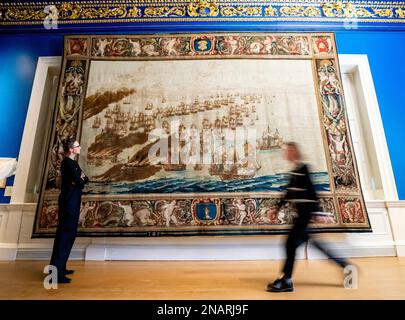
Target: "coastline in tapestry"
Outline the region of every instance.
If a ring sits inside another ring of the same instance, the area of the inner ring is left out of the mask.
[[[330,191],[330,184],[324,152],[310,61],[298,60],[239,60],[150,61],[92,61],[83,113],[83,124],[81,140],[82,153],[78,162],[92,181],[85,190],[87,194],[235,192],[281,191],[288,180],[287,174],[291,169],[283,157],[281,147],[284,141],[296,141],[302,144],[305,158],[311,165],[317,191]],[[167,154],[156,152],[156,160],[150,157],[151,149],[162,143],[168,146]],[[156,136],[153,131],[161,128],[162,135]]]

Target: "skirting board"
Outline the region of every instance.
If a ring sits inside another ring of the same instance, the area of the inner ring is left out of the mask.
[[[164,260],[168,261],[173,260],[280,260],[285,258],[283,243],[264,245],[259,245],[251,244],[242,246],[216,245],[203,245],[199,246],[193,245],[113,245],[91,244],[85,248],[74,248],[69,259],[76,260],[98,261],[113,260]],[[360,245],[352,245],[348,244],[332,247],[339,256],[350,257],[396,256],[395,247],[393,243],[365,243]],[[51,255],[52,248],[21,248],[17,250],[9,248],[0,248],[0,260],[48,260]],[[297,252],[297,259],[325,259],[325,256],[314,248],[303,245]],[[404,256],[405,252],[405,244],[401,246],[397,246],[397,251],[400,247]],[[397,255],[401,255],[399,251]]]
[[[218,245],[167,245],[151,246],[147,245],[131,246],[116,246],[92,245],[87,248],[86,255],[86,260],[277,260],[284,259],[283,248],[280,244],[266,245],[249,244],[244,246]],[[305,259],[305,249],[301,248],[297,253],[297,258],[301,259]]]
[[[16,256],[16,260],[50,260],[52,249],[40,249],[36,248],[30,249],[26,248],[28,249],[19,249],[17,252]],[[85,250],[83,249],[73,249],[69,258],[69,260],[84,260],[85,256]]]
[[[16,258],[17,252],[17,248],[15,244],[1,244],[0,242],[0,261],[5,260],[15,260]]]
[[[356,243],[356,245],[352,245],[348,243],[334,243],[329,247],[337,256],[342,257],[365,257],[388,256],[395,256],[397,255],[395,246],[394,242],[390,241],[379,242]],[[313,245],[309,244],[307,250],[307,258],[310,260],[323,259],[327,259],[326,255],[325,255],[316,248]]]
[[[397,255],[401,257],[405,256],[405,241],[400,241],[402,242],[397,242],[396,245]]]

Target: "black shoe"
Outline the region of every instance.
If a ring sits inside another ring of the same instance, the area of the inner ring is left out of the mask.
[[[69,275],[74,273],[76,271],[67,269],[64,271],[65,275]]]
[[[267,291],[272,292],[294,292],[292,280],[290,279],[286,280],[288,279],[281,278],[283,279],[278,279],[273,282],[272,284],[268,284],[267,289]]]
[[[65,276],[61,276],[63,277],[58,277],[58,283],[70,283],[72,280],[69,278]]]
[[[269,283],[267,285],[266,291],[271,291],[272,287],[276,285],[283,280],[281,279],[276,279],[278,280],[273,281],[275,282]]]

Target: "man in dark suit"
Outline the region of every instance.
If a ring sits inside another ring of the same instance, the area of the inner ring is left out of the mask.
[[[289,233],[286,245],[286,253],[287,257],[283,269],[283,276],[267,286],[267,291],[276,292],[289,292],[293,291],[293,287],[292,276],[295,259],[296,249],[302,244],[309,240],[309,235],[307,229],[312,213],[321,211],[319,207],[319,201],[313,184],[312,183],[308,167],[302,160],[301,154],[298,145],[292,141],[285,144],[285,158],[294,164],[295,168],[291,173],[291,177],[284,197],[279,204],[279,209],[288,202],[294,204],[298,215],[294,220],[293,226]],[[312,243],[340,266],[344,269],[349,263],[344,259],[335,257],[321,242],[312,239]]]
[[[57,276],[59,283],[67,283],[72,282],[70,278],[66,277],[67,274],[71,274],[75,271],[66,269],[66,264],[68,259],[76,237],[80,212],[82,190],[85,184],[89,181],[87,177],[83,172],[75,159],[80,152],[80,144],[74,139],[69,139],[62,144],[66,155],[62,161],[61,166],[61,190],[58,201],[58,225],[55,237],[53,250],[50,264],[56,267],[58,272]]]

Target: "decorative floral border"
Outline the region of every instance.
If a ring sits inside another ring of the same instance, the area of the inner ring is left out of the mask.
[[[57,189],[61,156],[61,140],[80,131],[81,115],[88,68],[91,60],[129,60],[229,58],[306,59],[312,61],[322,130],[327,145],[325,149],[331,182],[331,191],[321,194],[321,203],[324,211],[334,213],[329,217],[323,216],[314,222],[313,227],[315,231],[370,231],[370,225],[362,196],[349,130],[333,35],[329,33],[244,33],[209,34],[138,35],[115,35],[65,36],[64,61],[51,142],[48,156],[47,167],[36,217],[34,236],[49,236],[54,232]],[[214,194],[208,199],[206,194],[180,195],[128,195],[118,197],[108,196],[101,199],[97,196],[87,195],[83,198],[81,235],[132,235],[137,236],[237,234],[265,234],[286,232],[294,214],[294,208],[285,208],[290,212],[283,217],[275,216],[274,209],[282,193],[268,193],[258,194],[251,192],[234,194]],[[202,204],[215,206],[215,214],[208,211],[206,219],[197,216],[197,207]],[[166,216],[163,208],[176,207],[174,218]],[[124,218],[129,205],[133,218]],[[180,223],[174,226],[170,224],[172,220]],[[91,217],[88,224],[86,218],[87,214]],[[141,210],[138,218],[136,208]],[[88,202],[93,209],[86,208]],[[114,216],[104,213],[112,211]]]
[[[230,227],[235,229],[241,226],[247,226],[257,231],[277,229],[278,230],[291,224],[295,214],[294,208],[288,208],[280,212],[276,210],[279,198],[260,198],[250,197],[248,198],[200,198],[196,199],[124,200],[83,201],[79,223],[80,231],[97,233],[109,230],[115,232],[138,232],[143,228],[149,232],[157,232],[166,231],[169,226],[173,230],[182,231],[199,232],[201,227],[213,226],[217,229]],[[57,200],[47,200],[43,204],[39,220],[39,227],[44,231],[52,232],[56,228],[58,220],[57,212],[58,208]],[[322,216],[322,220],[313,220],[312,225],[335,227],[339,227],[339,218],[336,213],[333,197],[321,197],[321,205],[323,210],[331,213],[330,215]],[[358,210],[360,203],[358,199],[341,199],[344,210],[344,222],[355,223],[356,219],[364,222],[366,218],[361,215],[365,212]],[[357,209],[356,214],[346,213],[345,208],[352,209]],[[129,206],[133,209],[132,215],[127,215],[125,209]],[[172,204],[174,210],[168,214],[166,210]],[[204,212],[198,212],[198,206],[202,207]],[[242,206],[245,214],[240,214]]]
[[[204,55],[219,57],[238,57],[245,55],[250,57],[263,56],[310,56],[310,44],[307,36],[297,35],[258,35],[256,34],[236,35],[231,34],[214,36],[210,35],[170,36],[132,37],[128,36],[113,37],[109,36],[92,37],[92,43],[91,58],[150,58],[174,58],[200,56]],[[68,39],[67,48],[72,46],[72,41],[75,43],[81,40],[75,39]],[[86,43],[87,39],[83,38],[81,42]],[[80,54],[85,55],[84,50]],[[331,53],[332,47],[328,53]]]
[[[344,22],[355,21],[361,23],[367,22],[378,23],[405,23],[405,1],[392,2],[374,1],[316,1],[306,0],[250,1],[200,0],[185,1],[179,0],[163,0],[149,1],[145,0],[127,1],[109,0],[111,1],[84,1],[60,2],[40,1],[24,3],[0,3],[0,25],[32,25],[43,24],[44,20],[48,18],[57,17],[59,24],[97,23],[142,22],[171,21],[199,21],[203,20],[218,21],[246,20],[253,21],[295,21]]]

